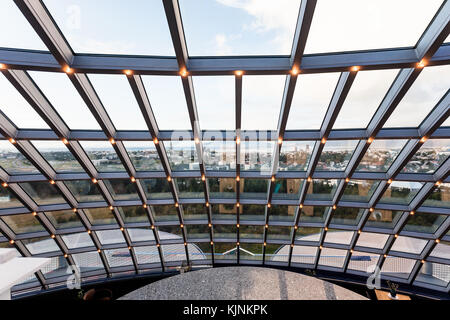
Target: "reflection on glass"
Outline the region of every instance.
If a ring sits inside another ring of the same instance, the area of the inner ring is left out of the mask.
[[[209,195],[211,199],[236,198],[236,182],[234,178],[207,178],[208,185],[209,189]]]
[[[47,237],[40,237],[22,240],[22,242],[30,252],[32,255],[50,252],[55,252],[60,251],[60,250],[53,238]]]
[[[343,195],[341,199],[343,201],[368,202],[376,189],[380,181],[370,180],[350,180],[347,185],[344,191]]]
[[[176,239],[182,241],[183,237],[183,232],[182,228],[178,225],[171,225],[167,226],[161,226],[157,227],[158,234],[161,240],[162,240]]]
[[[143,187],[146,194],[147,199],[169,199],[173,198],[170,186],[167,180],[168,179],[162,179],[156,178],[158,179],[144,179],[140,180],[141,184]]]
[[[274,188],[272,196],[273,199],[291,200],[295,200],[299,199],[300,193],[304,180],[300,179],[276,179]]]
[[[236,147],[234,141],[203,141],[203,160],[206,170],[236,170]]]
[[[449,208],[450,206],[450,183],[443,183],[433,190],[433,191],[427,198],[425,202],[423,204],[424,206],[439,207],[444,207]]]
[[[306,200],[332,200],[338,184],[338,180],[334,179],[313,179],[309,185],[307,191]]]
[[[127,206],[123,207],[118,207],[119,214],[120,214],[125,223],[148,222],[149,222],[149,219],[147,215],[146,209],[145,209],[141,206]]]
[[[90,208],[88,209],[83,209],[84,212],[92,225],[102,225],[117,224],[117,223],[112,212],[109,208]]]
[[[278,171],[306,171],[309,163],[312,151],[314,149],[315,141],[285,141],[282,145],[279,157],[279,162]]]
[[[81,146],[82,146],[95,167],[100,172],[105,172],[126,171],[122,164],[119,158],[109,141],[80,141]]]
[[[61,211],[46,211],[45,214],[52,224],[56,229],[62,229],[78,227],[82,227],[83,225],[79,219],[76,213],[75,213],[71,210],[63,210]]]
[[[366,273],[371,268],[375,265],[376,265],[378,261],[380,256],[377,254],[369,253],[365,252],[353,251],[352,255],[350,257],[349,266],[348,264],[348,269],[361,271]]]
[[[130,237],[131,242],[151,241],[155,241],[154,230],[148,227],[142,227],[140,228],[127,228],[128,233]]]
[[[259,171],[263,174],[270,174],[272,165],[272,157],[274,150],[274,146],[275,142],[271,141],[245,141],[241,143],[240,158],[240,166],[241,170],[245,171],[249,170],[254,171]]]
[[[175,180],[178,191],[179,197],[182,198],[204,198],[204,188],[203,183],[200,178],[177,178]]]
[[[26,233],[46,231],[36,218],[31,214],[17,214],[19,215],[2,216],[2,220],[8,225],[15,234],[21,234]]]
[[[214,225],[213,228],[213,238],[215,242],[218,239],[229,239],[233,241],[237,241],[237,226],[235,225]]]
[[[357,225],[359,222],[364,212],[364,209],[360,208],[350,208],[338,207],[334,212],[330,223],[332,224],[343,225]]]
[[[324,242],[329,243],[342,244],[346,245],[350,245],[354,232],[352,231],[345,231],[334,229],[329,229],[326,233],[325,237]]]
[[[417,232],[424,233],[432,233],[436,232],[441,225],[443,221],[447,218],[447,216],[428,213],[423,213],[417,212],[413,215],[409,216],[406,224],[402,230],[407,231]]]
[[[209,227],[205,224],[203,225],[199,224],[201,225],[191,225],[185,226],[188,241],[195,239],[210,239]],[[210,245],[209,243],[206,244]]]
[[[356,246],[363,247],[373,248],[378,249],[383,249],[385,244],[389,237],[389,234],[374,233],[366,232],[362,232],[359,236],[357,241]]]
[[[227,260],[236,260],[237,258],[237,247],[235,242],[232,243],[216,242],[214,244],[214,259]]]
[[[295,213],[297,208],[298,207],[294,206],[273,205],[268,209],[269,219],[269,223],[275,221],[287,221],[292,222],[294,221]]]
[[[112,197],[115,201],[120,200],[135,200],[140,198],[137,193],[135,184],[129,179],[111,179],[109,180],[103,180],[110,193]]]
[[[376,209],[376,207],[374,211],[370,213],[369,218],[365,225],[365,226],[369,227],[373,227],[393,229],[396,224],[398,220],[401,216],[403,212],[401,211],[384,210]]]
[[[43,272],[44,278],[49,279],[60,277],[63,277],[67,275],[67,271],[68,265],[67,260],[61,255],[62,256],[54,257],[50,258],[50,262],[40,270]]]
[[[320,156],[319,160],[317,164],[316,170],[321,171],[343,171],[345,170],[358,142],[357,140],[348,140],[342,141],[334,140],[330,140],[326,142],[326,143]]]
[[[442,258],[446,259],[450,259],[450,242],[448,241],[439,241],[441,242],[437,244],[429,256]]]
[[[64,182],[65,184],[75,197],[78,202],[85,202],[104,201],[104,199],[98,188],[96,184],[93,183],[89,180],[69,180]]]
[[[379,172],[387,172],[390,166],[396,158],[408,140],[389,140],[375,139],[371,144],[364,156],[361,160],[356,170],[356,171]]]
[[[0,165],[7,173],[11,175],[24,174],[34,174],[39,172],[31,162],[23,155],[8,141],[4,140],[0,140]]]
[[[158,206],[151,206],[151,210],[154,218],[156,222],[165,221],[179,221],[178,213],[177,212],[177,208],[173,205],[160,205]]]
[[[125,241],[122,230],[117,229],[113,229],[115,230],[104,230],[96,231],[96,235],[98,236],[99,240],[102,245],[113,244],[120,243],[124,243]]]
[[[163,168],[154,144],[152,141],[122,141],[132,162],[134,166],[137,171],[162,171]]]
[[[262,261],[263,257],[263,245],[261,244],[247,243],[241,243],[239,247],[240,252],[239,253],[240,257],[239,255],[240,260]]]
[[[262,241],[264,237],[264,226],[246,225],[240,225],[239,230],[239,238],[242,239],[257,239]]]
[[[290,247],[286,245],[272,244],[267,244],[265,248],[265,261],[273,261],[284,262],[288,262],[289,256],[289,252],[288,247]]]
[[[199,170],[199,164],[196,150],[194,141],[170,141],[164,143],[170,165],[173,171],[194,170]]]
[[[160,257],[158,248],[155,246],[139,246],[141,247],[136,247],[134,248],[137,261],[137,263],[141,265],[141,264],[160,263]]]
[[[245,199],[267,199],[268,186],[269,180],[265,179],[252,179],[247,178],[243,179],[240,179],[240,198]]]
[[[163,254],[163,258],[165,262],[181,261],[185,261],[186,259],[186,253],[185,246],[182,244],[165,244],[160,247]]]
[[[410,237],[402,236],[398,236],[395,240],[393,245],[391,248],[392,251],[404,252],[409,253],[416,254],[420,254],[423,250],[428,242],[427,240]]]
[[[319,265],[323,265],[332,267],[341,268],[342,268],[347,255],[347,251],[339,249],[329,248],[324,247],[320,252]]]
[[[192,243],[188,243],[188,245],[189,259],[194,260],[201,260],[210,259],[212,258],[211,247],[210,243],[208,242],[194,242]]]
[[[314,264],[317,253],[317,247],[311,246],[303,246],[295,245],[293,249],[292,254],[291,262],[295,264],[295,263],[306,264]]]
[[[299,222],[301,223],[306,222],[310,222],[321,223],[325,222],[326,215],[327,215],[329,211],[329,207],[313,206],[303,206],[303,207],[300,212],[300,218]]]
[[[75,262],[75,263],[79,268],[81,272],[81,273],[86,272],[97,270],[104,270],[104,266],[99,254],[98,255],[97,251],[94,251],[90,252],[86,252],[74,254],[72,256]]]
[[[73,172],[84,172],[84,170],[79,163],[66,147],[62,141],[38,141],[34,140],[36,141],[31,141],[32,143],[49,164],[54,168],[56,172],[60,173]]]
[[[240,217],[240,221],[248,220],[251,221],[260,221],[265,219],[265,214],[266,206],[264,205],[244,204],[246,205],[240,205],[240,209],[239,213]]]
[[[10,192],[7,188],[1,187],[0,188],[0,209],[9,208],[19,207],[23,207],[24,206],[14,194]]]
[[[60,203],[65,203],[64,199],[53,185],[46,181],[44,182],[38,181],[40,182],[28,182],[19,184],[30,197],[39,205],[55,204]]]
[[[442,287],[446,287],[450,281],[450,266],[448,265],[436,263],[429,262],[425,262],[422,266],[414,282],[423,282]]]
[[[202,219],[206,220],[208,219],[206,206],[203,204],[184,204],[183,206],[182,204],[183,214],[184,220],[188,221],[191,220],[198,220]]]
[[[116,267],[131,266],[133,263],[131,256],[130,250],[127,249],[129,248],[121,248],[117,249],[114,249],[104,250],[104,253],[106,257],[107,262],[110,267]]]
[[[312,227],[304,227],[300,226],[296,231],[295,239],[297,240],[318,242],[320,240],[320,236],[322,231],[322,228]]]
[[[230,220],[237,221],[237,208],[236,204],[213,204],[215,205],[211,205],[212,217],[213,221],[220,220]]]
[[[267,230],[267,239],[270,240],[289,240],[289,242],[292,238],[292,232],[293,228],[292,227],[280,226],[270,226]]]
[[[435,172],[438,167],[447,159],[450,151],[450,139],[431,139],[426,141],[418,151],[414,155],[402,170],[402,172],[415,173],[427,173],[431,174]]]
[[[76,249],[80,248],[93,247],[95,246],[90,236],[87,232],[83,232],[79,233],[67,234],[61,236],[68,249]],[[96,251],[97,255],[98,257],[98,253]]]
[[[379,202],[387,203],[409,204],[414,197],[419,191],[424,183],[417,182],[399,181],[395,181],[390,184],[388,188],[385,192]]]

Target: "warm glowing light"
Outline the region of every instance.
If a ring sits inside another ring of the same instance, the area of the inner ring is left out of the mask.
[[[352,250],[351,248],[350,253],[353,253],[353,249]]]
[[[32,215],[35,216],[38,214],[35,212],[33,212]]]
[[[131,182],[133,182],[133,184],[136,180],[132,175],[130,178]]]
[[[143,204],[143,208],[147,208],[147,204]]]
[[[91,234],[91,230],[88,230],[87,233],[90,234]]]
[[[289,245],[291,246],[292,249],[294,246],[294,244]]]
[[[294,66],[291,70],[291,72],[290,70],[291,75],[295,76],[299,74],[300,73],[300,69],[299,71],[298,67]]]
[[[397,238],[398,238],[398,234],[395,234],[394,237]]]
[[[185,226],[182,224],[180,224],[180,227],[183,228]]]
[[[114,139],[112,138],[109,139],[110,143],[114,145],[116,143]]]
[[[6,69],[6,65],[2,63],[0,63],[0,69],[3,69],[1,70]]]
[[[64,254],[64,257],[67,258],[69,256],[66,254]]]
[[[435,186],[439,186],[442,182],[440,181],[436,181]]]
[[[427,65],[427,61],[424,59],[423,59],[418,63],[417,64],[417,68],[423,68]]]
[[[312,181],[311,177],[308,177],[307,180],[307,182],[311,182]]]
[[[324,136],[321,140],[321,143],[324,144],[326,143],[326,139]]]
[[[69,143],[69,141],[65,138],[63,138],[62,141],[65,145],[68,145]]]
[[[73,208],[72,210],[75,214],[77,212],[77,208]]]
[[[8,188],[8,183],[4,182],[3,181],[2,186],[6,188],[7,186]]]
[[[158,144],[159,142],[158,138],[156,136],[153,140],[154,144]]]
[[[438,239],[436,239],[435,242],[438,243],[441,241]]]
[[[124,72],[127,76],[131,76],[133,73],[133,71],[131,70],[124,70]]]
[[[167,179],[169,182],[172,180],[170,176],[168,176]]]
[[[208,225],[211,229],[212,225],[210,222]]]
[[[92,178],[92,181],[94,184],[98,182],[98,180],[96,178]]]
[[[386,182],[389,184],[393,183],[392,182],[392,179],[390,179]]]
[[[236,181],[240,181],[240,177],[238,175],[236,178]]]
[[[187,77],[188,75],[188,71],[184,68],[183,67],[180,71],[180,75],[183,77]]]
[[[73,69],[68,66],[67,65],[64,69],[64,72],[68,74],[69,74],[73,73]]]
[[[53,180],[48,181],[50,182],[50,184],[54,185],[55,183],[55,181]]]
[[[205,204],[206,207],[209,207],[209,203],[207,201]]]
[[[328,231],[328,227],[325,227],[324,230],[327,231]]]
[[[156,227],[153,225],[151,225],[151,229],[154,229]]]
[[[202,174],[201,179],[203,181],[207,180],[206,179],[204,174]]]
[[[368,144],[371,144],[373,142],[373,138],[371,137],[369,137],[367,141]]]
[[[345,180],[345,182],[347,182],[348,183],[350,179],[347,177]]]
[[[53,238],[54,240],[55,236],[54,233],[53,235],[52,233],[51,238]]]
[[[370,208],[369,211],[372,212],[374,211],[374,208]]]
[[[130,247],[129,245],[128,250],[131,250],[131,246]]]
[[[424,264],[425,262],[425,260],[421,260],[421,263]]]
[[[112,210],[114,209],[113,206],[109,206],[109,209]]]
[[[10,138],[8,139],[10,143],[15,144],[16,142],[16,140],[12,138]]]
[[[184,242],[184,246],[187,246],[187,244],[188,243]]]
[[[99,253],[101,253],[101,250],[99,249],[96,251]]]
[[[298,228],[297,224],[296,226],[295,224],[294,229],[297,230]]]
[[[351,69],[351,71],[356,72],[360,70],[360,67],[358,66],[353,66]]]
[[[414,211],[410,211],[410,215],[414,215],[416,213]]]
[[[176,207],[180,206],[179,205],[176,201],[175,206]]]
[[[264,246],[266,246],[266,242],[264,242]]]
[[[212,245],[215,243],[212,241],[209,243]]]
[[[198,137],[197,137],[194,139],[195,143],[195,144],[199,144],[200,141]]]
[[[236,76],[242,76],[244,72],[241,70],[236,70],[235,73]]]
[[[159,242],[156,246],[159,248],[160,246]]]
[[[122,227],[119,229],[122,231],[124,231],[124,228]]]
[[[240,245],[238,241],[237,244],[238,247]]]
[[[272,176],[271,179],[272,182],[276,181],[275,180],[275,176]]]
[[[266,230],[268,228],[268,224],[266,224],[265,226]]]
[[[278,144],[281,145],[283,140],[282,137],[279,137],[278,140]]]
[[[421,138],[420,141],[422,143],[423,143],[427,141],[427,136],[426,138],[425,136]]]
[[[387,256],[387,254],[382,255],[384,256],[385,259]]]
[[[358,230],[358,234],[361,234],[361,230]]]
[[[303,204],[301,204],[300,203],[299,208],[303,208]]]
[[[267,207],[270,208],[271,206],[270,202],[269,204],[268,202]]]
[[[240,145],[238,144],[240,144],[240,139],[238,136],[236,139],[236,144]]]
[[[14,240],[10,240],[9,242],[10,244],[14,244],[15,241]]]
[[[333,208],[334,211],[336,209],[336,205],[333,205],[332,209]]]
[[[319,249],[322,250],[323,248],[323,246],[319,246]]]
[[[240,207],[240,203],[237,203],[236,206],[239,207]]]
[[[239,228],[239,226],[241,225],[237,224],[236,227]]]

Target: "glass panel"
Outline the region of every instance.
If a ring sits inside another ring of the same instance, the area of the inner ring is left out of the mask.
[[[150,241],[155,241],[155,238],[154,233],[152,229],[147,227],[148,228],[127,228],[128,233],[130,237],[131,242]]]
[[[44,3],[76,53],[84,53],[120,54],[143,55],[174,55],[173,47],[162,3],[155,1],[143,1],[133,2],[133,6],[121,1],[112,2],[107,0],[94,1],[82,0],[75,3],[70,0],[45,0]],[[127,19],[126,25],[117,24],[117,21],[122,21],[128,17],[133,17],[133,19]]]
[[[63,73],[30,71],[28,73],[62,118],[69,128],[74,129],[101,129],[98,123],[84,102],[67,75]]]
[[[82,146],[95,167],[100,172],[105,172],[126,171],[122,164],[119,158],[111,145],[108,141],[80,141],[81,146]]]
[[[416,261],[411,259],[397,257],[391,256],[387,256],[382,266],[381,271],[382,274],[406,279],[408,278],[414,266]]]
[[[142,179],[144,180],[140,180],[141,184],[143,187],[146,194],[147,199],[171,199],[173,198],[169,183],[166,179]]]
[[[263,241],[264,237],[264,228],[263,226],[245,225],[240,225],[239,230],[239,235],[240,239],[257,239]]]
[[[11,175],[22,174],[34,174],[39,172],[32,163],[15,148],[9,141],[4,140],[0,140],[0,165],[7,173]]]
[[[448,259],[450,260],[450,242],[446,241],[439,241],[441,242],[437,244],[429,256],[441,258]]]
[[[117,208],[121,216],[125,223],[145,222],[149,223],[149,219],[147,215],[146,209],[145,209],[141,206],[128,206],[124,207],[121,207]]]
[[[338,180],[334,179],[313,179],[309,185],[307,191],[306,200],[332,200],[338,185]]]
[[[53,238],[47,237],[41,237],[29,239],[26,239],[22,240],[22,242],[30,252],[32,255],[50,252],[55,252],[60,251],[60,250]]]
[[[278,75],[259,75],[255,76],[243,76],[242,93],[242,130],[276,130],[277,126],[278,118],[280,111],[286,76]]]
[[[204,198],[204,188],[203,183],[200,178],[177,178],[176,180],[175,178],[176,185],[178,189],[178,193],[180,198]]]
[[[192,76],[195,92],[195,96],[200,125],[203,130],[235,130],[235,84],[234,77],[230,76]]]
[[[230,260],[236,260],[237,258],[237,248],[236,243],[227,243],[218,242],[214,243],[214,259],[218,259],[223,260],[223,259]]]
[[[331,224],[342,225],[350,225],[354,226],[358,225],[359,222],[365,210],[366,209],[358,208],[353,208],[345,207],[347,208],[339,207],[338,207],[332,215]]]
[[[173,171],[194,170],[199,170],[199,164],[196,150],[194,141],[170,141],[165,143],[164,144],[170,165]]]
[[[160,130],[191,130],[192,128],[187,108],[185,95],[180,77],[176,76],[142,76],[142,80],[146,89],[149,100],[155,117]],[[172,115],[178,115],[175,117]]]
[[[349,0],[345,1],[319,1],[316,6],[304,54],[343,51],[414,46],[440,6],[443,1],[437,0],[428,1],[421,11],[416,8],[421,7],[422,1],[398,1],[380,0],[368,3],[356,0]],[[350,14],[352,17],[352,21],[343,22],[341,18]]]
[[[130,252],[127,248],[119,248],[121,249],[104,250],[105,255],[108,263],[110,267],[116,267],[132,265],[133,264]]]
[[[203,160],[206,170],[236,170],[236,149],[235,142],[231,141],[203,141]]]
[[[317,254],[317,247],[307,246],[301,246],[295,245],[293,248],[291,260],[292,263],[310,264],[314,264],[315,262],[315,258]]]
[[[325,222],[326,217],[329,211],[329,207],[311,206],[303,206],[300,213],[300,218],[299,222],[301,223],[310,222],[321,223]]]
[[[348,251],[344,250],[331,248],[323,248],[321,251],[319,261],[319,265],[332,266],[330,267],[342,268]]]
[[[237,221],[237,217],[236,212],[237,212],[237,208],[235,204],[213,204],[215,205],[211,205],[212,217],[213,221],[220,220],[230,220]]]
[[[132,162],[134,166],[137,171],[163,171],[163,168],[154,144],[152,141],[122,141]]]
[[[88,209],[83,209],[84,212],[92,225],[106,225],[111,224],[116,225],[117,223],[115,219],[113,214],[109,208],[90,208]]]
[[[203,204],[183,204],[182,207],[184,220],[188,221],[189,220],[193,220],[208,219],[206,206]]]
[[[272,157],[275,145],[273,141],[245,141],[241,143],[240,158],[240,166],[241,170],[245,171],[246,170],[259,171],[263,174],[270,174],[272,165]]]
[[[447,76],[450,72],[450,65],[442,66],[434,66],[424,68],[386,122],[384,127],[418,127],[428,114],[435,106],[447,91],[450,86],[450,78]]]
[[[273,205],[267,210],[269,210],[268,215],[269,213],[269,222],[278,221],[286,221],[293,222],[294,220],[295,214],[297,207],[298,206],[289,206],[277,205]]]
[[[440,187],[435,188],[432,192],[427,198],[423,204],[424,206],[439,207],[445,207],[449,208],[450,206],[450,183],[443,183],[438,186]]]
[[[151,206],[153,216],[156,222],[163,221],[179,221],[178,213],[177,212],[177,208],[173,205],[163,205],[159,206]]]
[[[373,273],[374,268],[376,265],[379,259],[379,255],[371,253],[362,252],[354,251],[351,256],[349,262],[348,269],[355,270],[357,270],[365,272],[369,274]]]
[[[322,233],[322,228],[308,227],[299,227],[296,231],[295,239],[297,240],[306,241],[318,242],[320,239],[321,231]]]
[[[379,172],[386,172],[397,156],[403,148],[407,141],[408,140],[389,140],[375,139],[371,144],[364,156],[361,160],[356,170],[356,171]]]
[[[285,245],[267,244],[266,247],[265,261],[271,261],[288,262],[289,256],[289,246]]]
[[[81,272],[81,273],[86,272],[102,269],[104,269],[104,266],[99,254],[95,251],[96,252],[86,252],[82,253],[74,254],[72,256],[76,265],[77,265]]]
[[[138,265],[139,264],[160,263],[160,259],[159,252],[158,248],[155,246],[143,246],[139,247],[134,247],[134,249]]]
[[[263,245],[261,244],[242,243],[239,247],[240,253],[240,260],[245,260],[262,261],[263,257]]]
[[[278,226],[272,226],[271,224],[267,230],[267,239],[270,240],[286,240],[291,241],[292,237],[292,232],[293,228],[292,227]]]
[[[19,184],[35,202],[39,205],[44,205],[62,203],[66,202],[54,186],[48,182],[27,182],[25,183],[21,183]]]
[[[170,240],[176,239],[182,241],[183,241],[183,232],[180,226],[178,225],[172,225],[168,226],[161,226],[157,227],[158,234],[161,240],[167,240],[172,239]]]
[[[104,201],[104,199],[98,188],[96,184],[95,184],[89,180],[69,180],[64,182],[73,195],[74,195],[78,202],[87,202]]]
[[[269,180],[265,179],[250,179],[246,178],[244,179],[240,179],[240,198],[245,199],[267,199],[268,186]]]
[[[227,198],[236,199],[236,182],[234,178],[207,178],[209,189],[209,193],[210,199],[223,199]]]
[[[308,129],[310,130],[319,129],[322,123],[329,105],[339,77],[340,73],[323,73],[321,74],[300,74],[297,79],[297,82],[290,110],[286,128],[288,130],[303,130]]]
[[[89,74],[89,78],[112,121],[116,129],[121,130],[148,130],[148,127],[145,122],[129,83],[126,77],[122,75],[93,74]]]
[[[337,141],[339,140],[331,141],[329,139],[326,143],[320,156],[319,160],[317,164],[316,170],[321,171],[344,171],[359,141],[353,140]]]
[[[188,246],[189,258],[192,260],[202,260],[211,259],[212,254],[211,253],[211,246],[209,242],[196,242],[194,243],[189,243]]]
[[[327,243],[333,243],[337,244],[350,245],[354,232],[352,231],[344,231],[333,229],[329,229],[327,233],[325,235],[325,240],[323,240]]]
[[[414,197],[419,191],[424,183],[417,182],[397,181],[393,181],[385,192],[379,202],[386,203],[392,203],[405,204],[405,205],[409,204]]]
[[[362,247],[366,247],[378,249],[383,249],[390,235],[386,234],[380,234],[376,233],[362,232],[360,235],[356,244],[356,246]]]
[[[19,234],[35,232],[44,232],[46,231],[37,219],[31,214],[17,214],[19,215],[2,216],[1,218],[15,234]]]
[[[43,273],[45,278],[48,279],[64,276],[67,276],[68,274],[67,270],[68,268],[67,260],[62,256],[58,256],[60,257],[54,257],[50,258],[50,260],[49,264],[45,265],[41,270]]]
[[[121,243],[125,243],[125,239],[124,238],[123,233],[121,230],[115,229],[117,230],[106,230],[96,231],[96,235],[98,236],[99,240],[102,245],[112,244]]]
[[[185,226],[188,240],[197,239],[207,239],[209,242],[210,236],[209,229],[208,225],[204,224],[206,225],[191,225]]]
[[[347,185],[344,191],[343,195],[341,199],[343,201],[368,202],[372,196],[379,184],[379,181],[371,180],[350,180]]]
[[[300,196],[300,190],[301,192],[304,180],[300,179],[276,179],[274,188],[272,196],[273,199],[292,200],[298,200]]]
[[[407,231],[417,232],[424,233],[429,233],[434,234],[448,216],[443,215],[439,215],[428,213],[421,213],[417,212],[413,215],[409,216],[406,224],[402,230]]]
[[[414,254],[419,254],[422,252],[426,245],[428,241],[427,240],[409,237],[403,236],[398,236],[398,237],[394,242],[393,246],[391,248],[392,251],[396,251],[409,253]]]
[[[24,207],[24,206],[13,193],[10,192],[7,188],[1,187],[0,188],[0,207],[1,209],[19,207]]]
[[[241,205],[240,208],[240,221],[246,221],[244,220],[255,221],[260,221],[265,220],[265,214],[266,206],[264,205],[258,205],[250,204],[248,205]]]
[[[213,238],[215,242],[218,239],[230,239],[230,241],[237,241],[237,226],[235,225],[214,225],[213,230]]]
[[[83,233],[78,233],[63,235],[61,236],[68,249],[75,249],[89,247],[94,247],[94,244],[91,238],[87,232],[81,232]]]
[[[214,56],[219,55],[257,55],[290,54],[300,5],[300,1],[283,1],[282,5],[271,2],[238,2],[234,1],[202,2],[183,0],[179,2],[183,19],[186,39],[190,55],[196,56],[203,55]]]
[[[442,287],[446,287],[450,281],[450,266],[442,264],[427,262],[425,262],[422,266],[416,278],[415,282],[423,282]]]
[[[384,70],[366,71],[358,72],[343,105],[333,126],[333,129],[356,128],[366,128],[379,106],[392,83],[398,73],[398,69],[391,69],[389,70]]]
[[[129,179],[112,179],[108,180],[103,180],[111,195],[114,201],[122,200],[138,200],[139,198],[137,193],[135,184]]]
[[[184,244],[168,244],[164,245],[160,245],[163,253],[163,257],[165,262],[179,261],[183,261],[186,260],[186,251],[184,245]]]
[[[306,171],[309,163],[312,152],[314,148],[315,142],[313,141],[285,141],[282,145],[279,157],[279,162],[278,171]]]
[[[77,215],[77,214],[70,210],[63,210],[61,211],[47,211],[46,210],[45,215],[56,229],[64,229],[69,228],[82,227],[83,225],[79,219]]]
[[[38,141],[34,140],[31,141],[34,146],[45,159],[53,168],[57,173],[78,172],[85,172],[84,170],[76,159],[72,154],[66,147],[62,141]]]
[[[401,211],[397,211],[385,210],[375,209],[370,215],[368,220],[365,225],[365,226],[370,227],[375,227],[393,229],[396,224],[398,220],[401,216],[403,212]]]
[[[417,173],[427,173],[431,174],[435,172],[438,167],[447,159],[450,151],[450,139],[431,139],[426,141],[418,151],[414,155],[402,170],[402,172]]]

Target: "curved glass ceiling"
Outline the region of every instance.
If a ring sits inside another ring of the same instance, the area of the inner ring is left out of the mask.
[[[384,279],[443,292],[450,291],[450,130],[448,117],[450,101],[450,45],[441,43],[447,36],[450,13],[449,1],[378,1],[234,1],[66,1],[46,0],[42,1],[2,1],[0,27],[11,31],[0,35],[0,247],[14,247],[20,255],[52,257],[52,263],[14,288],[15,296],[37,292],[46,287],[65,287],[68,265],[78,265],[84,282],[107,277],[158,272],[172,269],[185,261],[197,266],[213,266],[225,263],[275,265],[340,272],[344,277],[369,276],[376,265]]]

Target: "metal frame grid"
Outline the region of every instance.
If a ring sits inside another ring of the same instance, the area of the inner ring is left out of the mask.
[[[1,72],[52,129],[34,130],[20,129],[0,112],[0,139],[7,139],[39,170],[41,174],[11,175],[0,169],[0,180],[24,204],[24,208],[1,209],[0,216],[28,213],[33,214],[47,232],[16,235],[0,218],[0,241],[10,241],[23,256],[32,256],[22,241],[32,238],[51,235],[60,250],[39,255],[51,257],[64,255],[68,264],[75,264],[72,255],[97,250],[105,269],[83,273],[83,279],[145,273],[154,270],[171,271],[179,262],[165,261],[161,245],[177,243],[185,246],[186,258],[190,262],[188,242],[210,242],[212,255],[208,260],[191,260],[194,265],[217,265],[229,263],[239,263],[308,268],[367,276],[366,273],[348,269],[354,249],[380,255],[377,266],[382,267],[387,256],[415,259],[414,267],[407,279],[382,275],[382,279],[413,285],[424,261],[450,265],[450,260],[429,256],[439,240],[450,240],[446,234],[450,228],[450,209],[421,206],[428,195],[442,182],[449,183],[450,158],[446,160],[433,174],[401,173],[402,169],[427,139],[450,138],[450,127],[439,127],[449,116],[450,95],[448,91],[418,128],[381,129],[425,66],[450,64],[450,46],[442,44],[450,32],[450,1],[445,1],[414,48],[392,49],[355,52],[307,55],[303,54],[317,0],[302,0],[297,23],[291,55],[286,57],[267,56],[255,57],[189,57],[178,0],[162,0],[176,56],[172,58],[163,57],[75,54],[41,0],[13,0],[48,48],[48,52],[12,49],[0,49]],[[207,171],[202,161],[203,150],[202,135],[212,132],[202,131],[199,125],[192,75],[235,75],[235,130],[231,136],[225,131],[214,132],[216,138],[236,141],[236,160],[239,164],[241,138],[252,140],[262,133],[257,131],[241,132],[242,81],[245,75],[265,75],[269,74],[287,75],[276,132],[269,131],[270,140],[276,141],[272,159],[271,175],[261,176],[259,172],[241,171],[238,164],[235,171]],[[140,75],[166,75],[180,77],[183,86],[191,126],[190,140],[194,141],[200,165],[198,171],[172,171],[165,148],[159,141],[168,141],[177,131],[160,131]],[[228,199],[210,199],[207,179],[213,177],[236,178],[236,203],[265,205],[265,221],[240,221],[240,205],[236,206],[237,222],[236,247],[243,243],[258,243],[263,246],[263,261],[241,261],[239,248],[236,261],[214,259],[214,243],[235,241],[214,237],[213,226],[235,224],[228,221],[213,221],[211,204],[235,204]],[[359,70],[375,70],[401,68],[366,129],[331,130]],[[297,80],[304,73],[342,72],[319,130],[288,131],[286,126]],[[28,70],[65,72],[99,124],[102,130],[71,130],[28,74]],[[86,73],[122,74],[127,78],[149,131],[117,131]],[[386,173],[355,172],[373,139],[410,139]],[[62,140],[86,172],[58,174],[28,140]],[[344,172],[320,172],[315,170],[326,140],[360,140]],[[297,141],[316,140],[306,172],[277,171],[279,153],[284,141]],[[126,171],[121,173],[99,173],[80,144],[84,140],[110,141]],[[163,168],[160,172],[136,172],[122,141],[153,141]],[[425,183],[409,205],[379,204],[379,200],[394,179],[400,181],[417,181]],[[65,200],[64,204],[38,206],[19,184],[28,181],[50,181]],[[448,216],[433,235],[402,230],[411,212],[437,213]],[[380,180],[379,184],[368,203],[340,201],[349,179]],[[90,203],[79,203],[63,181],[75,179],[94,181],[105,201]],[[305,200],[308,188],[313,178],[338,179],[339,183],[332,201]],[[364,227],[373,208],[405,211],[392,230]],[[114,201],[103,179],[131,179],[140,201]],[[263,178],[269,181],[266,199],[240,199],[240,178]],[[272,200],[276,179],[304,179],[298,200]],[[72,209],[83,224],[83,228],[57,230],[43,212]],[[173,199],[159,200],[148,199],[140,180],[147,178],[167,178]],[[201,178],[204,190],[204,199],[180,199],[174,178]],[[390,250],[398,234],[427,240],[426,248],[418,255]],[[337,207],[364,208],[362,217],[356,226],[332,225],[331,221]],[[85,214],[85,208],[109,207],[118,225],[93,226]],[[361,230],[388,234],[388,241],[381,250],[356,246]],[[149,218],[147,223],[125,224],[117,207],[143,205]],[[347,254],[342,268],[323,266],[318,263],[324,247],[346,250]],[[324,223],[303,223],[299,220],[304,205],[330,206]],[[105,249],[129,248],[132,266],[111,267],[105,255]],[[316,246],[318,250],[313,264],[299,264],[291,261],[294,245]],[[88,232],[95,247],[69,249],[60,236],[79,232]],[[139,266],[135,251],[139,246],[157,246],[161,263]],[[155,223],[151,205],[175,205],[179,221]],[[39,284],[16,286],[18,293],[31,288],[46,289],[65,283],[67,276],[47,279],[41,271],[35,274]],[[296,208],[293,222],[270,221],[270,205],[290,205]],[[328,228],[355,231],[349,246],[324,242]],[[183,204],[205,204],[206,220],[184,222]],[[283,262],[266,259],[266,243],[290,246],[288,260]],[[120,228],[126,243],[102,245],[96,232]],[[264,226],[264,240],[242,239],[239,232],[239,224]],[[155,241],[131,242],[128,227],[152,227]],[[209,226],[209,239],[188,241],[185,225],[202,224]],[[173,225],[181,227],[182,240],[161,240],[154,226]],[[268,229],[273,225],[292,227],[291,241],[267,240]],[[319,227],[322,231],[318,242],[306,242],[296,239],[298,227]],[[444,288],[428,283],[416,283],[421,287],[450,293],[450,284]]]

